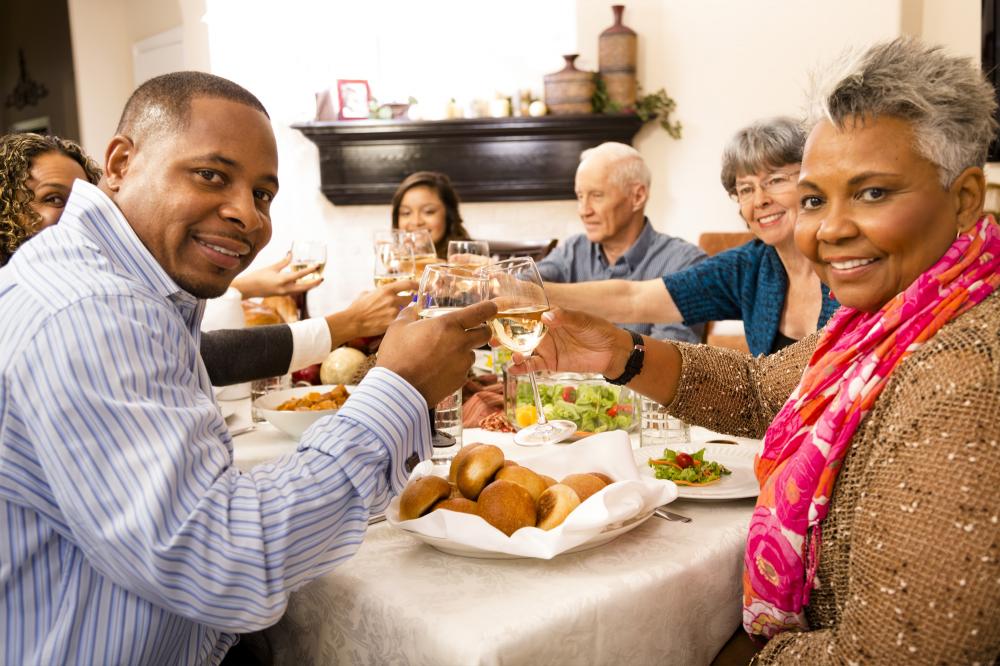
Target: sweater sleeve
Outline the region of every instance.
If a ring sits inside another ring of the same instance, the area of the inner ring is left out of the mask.
[[[721,320],[741,320],[743,315],[739,298],[742,272],[750,245],[746,244],[720,253],[683,270],[663,276],[664,284],[685,320],[684,324],[688,325]]]
[[[292,334],[287,324],[239,329],[223,329],[201,333],[200,352],[213,386],[224,386],[269,377],[284,375],[289,371],[293,348]]]
[[[689,423],[732,435],[760,438],[797,385],[817,342],[819,334],[815,333],[772,355],[754,357],[737,351],[704,345],[676,343],[682,358],[681,374],[674,400],[668,407],[671,414]]]

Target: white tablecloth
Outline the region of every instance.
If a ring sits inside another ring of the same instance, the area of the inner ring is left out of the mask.
[[[742,554],[753,501],[701,502],[678,500],[669,508],[694,519],[691,523],[670,522],[654,517],[608,544],[587,551],[561,555],[549,561],[472,559],[442,553],[383,523],[371,527],[356,557],[292,594],[284,619],[266,631],[244,638],[259,650],[270,651],[275,664],[425,664],[433,666],[495,664],[707,664],[739,625]],[[234,440],[235,461],[242,469],[295,450],[295,443],[265,423]],[[509,435],[467,429],[464,440],[498,443],[513,459],[537,451],[514,446]],[[694,429],[693,440],[705,436]]]

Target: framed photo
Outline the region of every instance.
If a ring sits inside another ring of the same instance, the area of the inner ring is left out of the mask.
[[[340,120],[359,119],[367,119],[369,115],[370,90],[367,80],[338,80],[337,85],[339,105],[339,116]]]

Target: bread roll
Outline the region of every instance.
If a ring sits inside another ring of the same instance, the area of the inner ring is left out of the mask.
[[[463,446],[452,459],[449,470],[449,481],[455,483],[458,464],[475,448],[482,445],[478,443],[471,443]]]
[[[256,326],[283,324],[284,322],[278,313],[275,309],[245,299],[242,303],[245,325],[249,327]]]
[[[508,536],[512,534],[520,528],[534,526],[536,522],[535,503],[528,491],[518,485],[508,481],[499,480],[491,483],[480,493],[478,504],[478,513],[485,520]]]
[[[558,482],[552,477],[547,475],[541,474],[540,476],[546,484],[546,488],[556,484]]]
[[[514,461],[509,459],[504,461],[503,466],[504,467],[515,467],[520,465]]]
[[[275,310],[285,323],[293,323],[299,321],[299,312],[295,302],[290,296],[270,296],[262,298],[261,304]]]
[[[477,500],[484,487],[491,481],[498,470],[503,466],[504,458],[502,450],[495,446],[483,444],[476,447],[458,463],[456,471],[456,483],[463,496],[472,500]]]
[[[537,527],[546,530],[550,530],[561,524],[574,508],[580,505],[580,499],[572,488],[563,484],[555,484],[546,489],[539,498],[537,506]]]
[[[431,511],[442,510],[448,510],[470,514],[474,515],[478,515],[477,507],[477,503],[462,497],[453,497],[436,502]]]
[[[503,480],[512,482],[526,489],[532,497],[533,501],[537,502],[539,497],[544,490],[548,487],[546,483],[538,474],[527,468],[519,466],[513,466],[509,467],[505,466],[498,471],[495,477],[496,480]]]
[[[410,481],[404,489],[400,497],[399,510],[400,520],[409,520],[417,518],[430,511],[432,506],[440,500],[448,498],[451,491],[451,487],[447,480],[437,476],[430,475]]]
[[[594,476],[595,476],[604,481],[606,485],[609,485],[615,482],[609,475],[601,472],[589,472]]]
[[[602,489],[607,485],[603,480],[592,474],[586,473],[582,474],[571,474],[562,479],[561,483],[570,487],[577,493],[581,503],[594,494]]]

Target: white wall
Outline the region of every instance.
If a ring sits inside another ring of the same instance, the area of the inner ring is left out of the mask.
[[[310,294],[314,312],[345,304],[360,290],[370,288],[370,233],[389,224],[389,206],[333,206],[319,192],[318,154],[314,145],[288,126],[314,116],[313,92],[344,78],[369,79],[381,101],[415,95],[428,108],[450,96],[479,97],[526,87],[541,91],[543,74],[561,69],[563,53],[578,52],[580,68],[596,69],[598,35],[613,22],[609,3],[595,0],[509,0],[504,4],[447,0],[336,3],[289,0],[280,4],[267,0],[69,0],[84,146],[100,156],[131,88],[131,43],[181,23],[185,34],[185,66],[227,76],[255,92],[271,112],[278,140],[282,191],[273,208],[275,231],[273,243],[261,253],[257,265],[277,260],[295,237],[325,238],[331,247],[327,283]],[[953,52],[978,58],[980,0],[756,0],[631,0],[623,21],[639,33],[639,80],[646,92],[664,87],[678,103],[676,118],[684,123],[684,137],[676,142],[651,122],[635,140],[655,175],[647,212],[658,229],[693,240],[704,230],[740,230],[743,224],[718,182],[719,157],[726,139],[744,124],[767,115],[800,113],[810,71],[847,47],[912,33],[945,45]],[[472,234],[483,237],[564,237],[579,230],[574,201],[465,204],[462,210]]]

